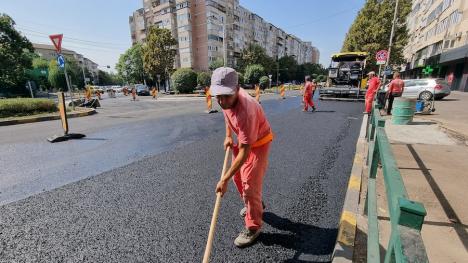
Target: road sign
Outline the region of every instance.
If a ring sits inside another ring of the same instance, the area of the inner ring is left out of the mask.
[[[65,66],[65,60],[64,58],[60,53],[57,57],[57,63],[59,67],[63,69]]]
[[[384,70],[384,75],[388,75],[386,76],[392,75],[392,71],[393,71],[391,66],[389,65],[387,65]]]
[[[58,34],[54,35],[50,35],[49,37],[51,40],[57,52],[57,53],[61,53],[61,46],[63,35],[64,34]]]
[[[376,53],[376,60],[378,65],[380,65],[385,64],[388,56],[388,52],[385,50],[381,50]]]

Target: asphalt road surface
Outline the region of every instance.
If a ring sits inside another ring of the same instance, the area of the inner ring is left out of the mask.
[[[215,199],[214,189],[220,174],[223,158],[224,123],[222,114],[205,114],[203,98],[177,99],[167,98],[156,102],[147,97],[133,103],[126,98],[104,99],[98,115],[69,120],[72,132],[81,132],[87,134],[87,139],[51,144],[45,141],[47,137],[60,132],[60,122],[53,121],[0,128],[1,177],[0,182],[0,262],[200,262],[203,254]],[[287,100],[278,100],[276,96],[265,96],[262,104],[267,114],[276,136],[271,148],[270,163],[264,184],[264,200],[267,207],[264,216],[265,225],[257,243],[247,249],[237,249],[232,242],[244,225],[239,213],[242,203],[232,184],[223,199],[212,253],[211,262],[329,262],[335,241],[338,224],[362,118],[362,104],[346,102],[319,102],[317,113],[300,112],[300,98],[289,92]]]

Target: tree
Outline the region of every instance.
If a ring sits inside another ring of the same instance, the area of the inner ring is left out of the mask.
[[[5,14],[0,14],[0,93],[18,94],[26,91],[24,87],[26,80],[25,71],[32,68],[32,55],[34,51],[33,47],[30,41],[19,33],[14,27],[15,23],[12,18]]]
[[[113,85],[117,83],[114,83],[114,80],[110,74],[104,71],[100,70],[98,72],[98,81],[99,85]]]
[[[64,91],[68,91],[68,87],[66,83],[64,69],[59,68],[56,60],[51,60],[49,64],[48,71],[49,71],[48,76],[48,80],[52,87]],[[81,89],[84,88],[84,83],[83,79],[82,70],[78,65],[77,61],[73,58],[69,57],[65,57],[65,68],[67,72],[71,85],[75,86]]]
[[[258,44],[250,44],[247,48],[243,49],[240,59],[238,60],[237,67],[238,71],[244,72],[247,66],[254,64],[258,64],[263,66],[266,73],[270,73],[275,65],[275,61],[270,57],[266,54],[266,50]]]
[[[326,81],[327,77],[324,75],[320,75],[317,77],[317,81],[319,82],[323,82]]]
[[[173,73],[171,77],[172,83],[173,88],[179,92],[180,93],[192,93],[197,84],[197,76],[196,72],[189,68],[180,68]]]
[[[244,81],[245,83],[254,84],[258,84],[260,79],[265,73],[264,67],[258,64],[254,64],[252,65],[248,65],[245,70],[244,77]]]
[[[149,74],[152,79],[158,79],[155,77],[159,74],[161,77],[161,79],[165,79],[165,76],[173,71],[174,61],[176,53],[175,47],[177,44],[177,40],[172,37],[170,30],[162,28],[151,26],[148,30],[146,41],[142,46],[143,64],[145,71]]]
[[[67,90],[67,86],[65,80],[65,78],[63,72],[58,66],[56,60],[51,60],[49,64],[49,68],[48,69],[49,73],[48,76],[48,80],[52,87],[53,87],[59,90],[65,91]]]
[[[83,75],[81,66],[79,66],[78,62],[75,58],[71,57],[65,57],[65,67],[67,71],[67,73],[70,79],[70,84],[80,89],[84,89],[84,77]],[[87,71],[86,67],[84,71]]]
[[[269,85],[269,77],[267,76],[262,76],[259,80],[259,84],[260,86],[263,90],[267,88]]]
[[[211,75],[207,72],[199,72],[197,75],[197,84],[200,86],[205,87],[210,86],[211,80]]]
[[[217,58],[216,60],[211,62],[209,66],[209,69],[212,71],[220,67],[223,67],[224,65],[224,60],[221,58]]]
[[[372,70],[377,70],[378,66],[376,64],[375,55],[378,50],[384,49],[388,49],[389,39],[392,25],[393,15],[395,4],[394,0],[367,0],[364,6],[359,12],[348,32],[343,43],[342,52],[352,52],[357,51],[368,52],[369,56],[367,60],[367,69]],[[404,63],[403,50],[408,41],[408,35],[405,21],[407,16],[411,10],[411,0],[400,0],[397,15],[397,20],[395,28],[395,32],[390,60],[390,64],[399,64]]]
[[[143,60],[142,49],[142,45],[138,43],[127,50],[119,57],[119,61],[116,65],[116,67],[118,74],[121,78],[126,80],[130,83],[144,83],[144,77],[145,73]]]
[[[237,71],[238,77],[238,84],[241,86],[245,85],[244,84],[244,75],[242,73],[238,72]]]
[[[48,80],[48,73],[49,61],[41,57],[37,56],[32,61],[33,70],[30,73],[31,79],[36,82],[36,85],[40,87],[42,90],[46,90],[50,88],[51,86]]]
[[[290,80],[295,80],[297,76],[298,66],[296,61],[294,57],[292,56],[285,56],[279,59],[280,74],[279,79],[279,80],[283,82],[292,81]]]

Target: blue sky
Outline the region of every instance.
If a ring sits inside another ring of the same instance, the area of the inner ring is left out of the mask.
[[[11,16],[17,24],[17,28],[23,32],[32,42],[50,44],[48,34],[64,33],[63,47],[75,50],[99,64],[103,70],[107,64],[113,67],[121,53],[131,46],[128,18],[131,13],[142,6],[142,1],[138,0],[61,0],[0,0],[0,13],[5,13]],[[340,50],[345,35],[358,11],[363,5],[366,0],[291,0],[287,1],[265,0],[240,0],[241,5],[256,13],[269,22],[306,41],[312,41],[313,45],[318,47],[321,53],[320,62],[326,66],[329,62],[329,58],[331,54]]]

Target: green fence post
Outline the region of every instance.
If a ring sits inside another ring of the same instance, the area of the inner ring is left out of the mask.
[[[367,251],[367,262],[380,262],[379,236],[378,221],[377,203],[376,184],[376,177],[378,165],[380,158],[379,147],[376,136],[376,141],[371,143],[370,156],[370,164],[368,176],[368,184],[367,195],[365,205],[365,211],[368,215],[368,228]]]
[[[412,228],[420,231],[424,222],[424,219],[427,213],[423,205],[423,204],[400,197],[398,200],[399,209],[398,218],[398,224]]]

